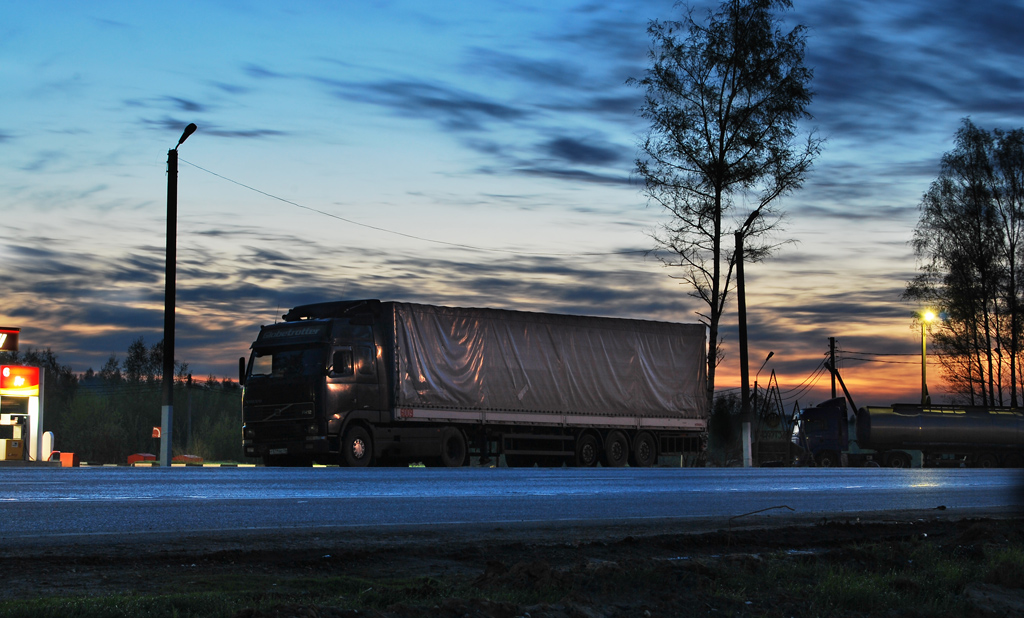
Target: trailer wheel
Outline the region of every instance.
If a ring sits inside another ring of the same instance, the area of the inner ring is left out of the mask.
[[[461,467],[465,462],[467,451],[466,439],[462,432],[456,428],[449,426],[442,431],[440,450],[440,458],[442,466],[447,467]]]
[[[603,463],[608,467],[620,467],[625,466],[628,460],[630,451],[629,442],[625,434],[618,430],[612,430],[605,438]]]
[[[363,426],[356,425],[347,430],[342,441],[342,447],[344,462],[348,467],[368,467],[372,459],[372,440],[367,430]]]
[[[657,444],[653,436],[647,432],[642,432],[634,439],[632,463],[638,467],[651,467],[657,462]]]
[[[911,465],[911,458],[909,454],[902,452],[892,452],[885,455],[886,467],[897,468],[909,468]]]
[[[840,463],[838,454],[835,451],[821,451],[817,456],[817,463],[819,467],[838,467]]]
[[[578,467],[592,467],[596,466],[600,458],[600,446],[597,438],[592,433],[588,433],[581,436],[576,443],[576,448],[575,465]]]
[[[976,458],[973,467],[980,468],[994,468],[998,467],[998,461],[995,455],[988,453],[983,453]]]

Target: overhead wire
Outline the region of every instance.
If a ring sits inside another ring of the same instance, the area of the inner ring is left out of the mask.
[[[837,354],[837,358],[841,360],[847,361],[870,362],[874,363],[893,364],[916,365],[920,365],[920,360],[914,361],[892,361],[877,359],[855,357],[842,355],[842,356]]]
[[[784,396],[780,391],[780,397],[782,401],[789,401],[794,400],[806,393],[816,386],[827,370],[825,366],[825,361],[823,360],[814,371],[801,385],[787,390]]]
[[[794,387],[781,392],[789,392],[800,388],[807,383],[813,378],[815,374],[824,369],[825,359],[822,359],[814,369],[812,369],[811,374],[795,387]]]
[[[553,253],[549,252],[528,252],[512,250],[491,248],[434,239],[364,223],[289,200],[238,181],[183,159],[178,159],[183,163],[228,182],[295,207],[361,227],[414,240],[463,249],[485,252],[538,257],[565,257],[646,254],[649,250],[629,250],[602,252]]]
[[[826,369],[825,364],[826,360],[824,357],[812,371],[811,374],[795,387],[788,389],[779,391],[780,400],[787,402],[796,399],[812,389],[818,382]]]

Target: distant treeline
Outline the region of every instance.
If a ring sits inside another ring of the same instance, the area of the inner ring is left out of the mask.
[[[112,354],[98,373],[91,368],[82,374],[76,374],[49,349],[0,353],[0,363],[38,366],[45,372],[44,395],[44,430],[55,433],[55,450],[77,453],[82,461],[105,463],[124,463],[129,455],[140,452],[158,454],[159,440],[152,438],[153,428],[161,425],[162,393],[161,389],[162,343],[147,347],[141,336],[130,345],[123,361]],[[208,461],[244,461],[241,446],[241,390],[236,382],[208,377],[204,380],[193,380],[186,363],[176,363],[173,430],[173,454],[195,454]]]

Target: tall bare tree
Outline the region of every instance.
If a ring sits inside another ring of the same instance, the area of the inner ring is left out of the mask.
[[[646,98],[639,112],[652,126],[641,142],[635,170],[643,179],[648,202],[666,208],[672,218],[653,234],[659,258],[667,265],[680,267],[682,274],[676,275],[708,308],[698,314],[710,330],[707,373],[708,403],[713,401],[716,368],[721,359],[719,327],[735,265],[735,249],[723,246],[724,235],[742,231],[745,259],[756,262],[768,256],[773,248],[766,235],[780,223],[780,215],[774,207],[776,200],[800,187],[822,143],[811,131],[804,140],[797,137],[798,121],[810,117],[806,110],[813,96],[809,86],[814,72],[804,64],[806,32],[802,25],[785,32],[776,11],[791,9],[790,0],[725,0],[715,12],[709,10],[704,21],[697,21],[689,8],[681,21],[651,21],[647,30],[652,40],[650,65],[642,78],[628,81],[644,90]]]
[[[1018,406],[1022,378],[1020,370],[1022,310],[1021,243],[1024,239],[1024,130],[986,132],[965,118],[955,137],[955,148],[943,156],[940,173],[922,199],[920,216],[912,244],[920,261],[920,274],[908,284],[905,298],[942,307],[947,316],[933,336],[952,391],[973,404]]]

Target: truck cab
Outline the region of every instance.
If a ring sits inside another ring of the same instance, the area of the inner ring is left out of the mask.
[[[842,455],[849,447],[849,429],[847,401],[843,396],[824,402],[814,407],[801,410],[796,437],[797,444],[804,449],[805,453],[811,455],[815,464],[822,467],[834,467],[842,465]]]
[[[314,460],[329,462],[338,453],[340,436],[352,412],[358,410],[380,411],[387,408],[378,378],[381,373],[379,347],[375,342],[373,326],[366,324],[355,324],[349,319],[311,319],[264,326],[251,348],[251,354],[240,376],[243,382],[243,445],[246,456],[262,458],[266,465],[311,465]]]

